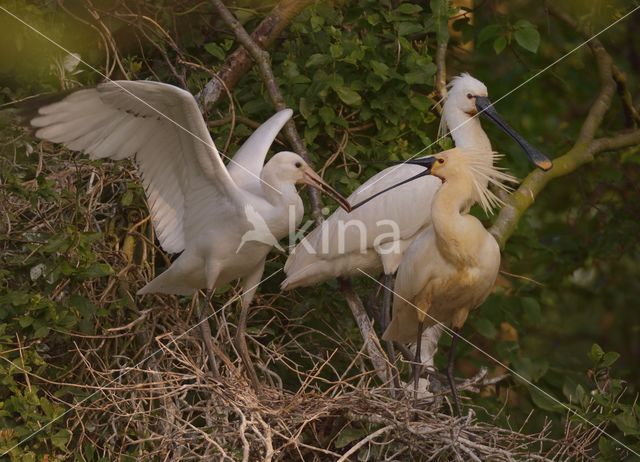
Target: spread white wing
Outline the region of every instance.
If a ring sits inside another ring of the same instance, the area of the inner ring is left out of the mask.
[[[94,88],[75,91],[57,102],[39,107],[36,116],[31,119],[31,125],[37,128],[36,137],[50,141],[62,143],[70,149],[85,152],[93,159],[102,158],[122,159],[133,156],[140,171],[156,233],[163,248],[170,253],[184,250],[186,240],[198,231],[209,210],[225,214],[239,207],[239,190],[223,163],[192,95],[172,85],[148,81],[113,81],[101,84]]]
[[[228,166],[229,172],[234,181],[239,187],[257,194],[261,192],[260,176],[268,150],[282,128],[291,117],[294,112],[290,109],[284,109],[274,115],[256,129],[235,154]]]

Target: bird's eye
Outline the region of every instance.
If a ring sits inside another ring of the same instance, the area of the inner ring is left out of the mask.
[[[474,96],[470,93],[469,93],[466,95],[468,99],[472,99],[473,97]]]
[[[302,167],[302,163],[300,162],[296,162],[295,165],[296,168],[300,168]]]
[[[442,158],[439,158],[437,161],[438,163],[442,164],[446,161]]]

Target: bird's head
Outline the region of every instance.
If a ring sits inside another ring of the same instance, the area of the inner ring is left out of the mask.
[[[467,73],[464,73],[459,76],[453,78],[450,84],[447,97],[444,108],[445,113],[455,110],[461,111],[471,116],[473,116],[479,112],[476,102],[477,97],[488,98],[488,92],[486,86],[481,82]]]
[[[431,158],[431,164],[430,171],[431,175],[437,177],[444,183],[449,179],[470,176],[471,174],[464,155],[450,155],[446,152],[435,155]]]
[[[530,144],[504,120],[496,110],[488,97],[487,88],[483,83],[466,73],[452,79],[446,100],[443,107],[443,113],[441,131],[445,133],[447,127],[453,132],[467,123],[468,119],[461,124],[459,116],[461,112],[472,118],[479,114],[492,122],[518,143],[530,161],[540,169],[546,171],[552,168],[552,162],[542,153]]]
[[[280,152],[273,156],[269,163],[271,164],[276,172],[278,177],[281,181],[288,182],[295,184],[306,184],[317,189],[333,198],[345,211],[350,211],[350,206],[347,200],[339,193],[322,179],[304,160],[300,155],[292,152]]]

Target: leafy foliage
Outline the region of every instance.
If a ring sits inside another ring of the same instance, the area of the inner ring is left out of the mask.
[[[101,382],[81,366],[88,351],[108,368],[117,366],[117,353],[125,351],[134,359],[156,334],[154,326],[170,332],[172,318],[164,311],[152,314],[150,328],[102,339],[108,329],[134,321],[143,310],[157,306],[157,299],[133,300],[134,289],[168,262],[151,244],[154,234],[144,219],[144,194],[126,164],[92,162],[45,144],[37,144],[23,132],[5,128],[0,163],[1,237],[0,284],[0,451],[6,451],[39,429],[39,433],[10,452],[12,460],[68,460],[107,460],[115,451],[105,437],[104,415],[84,415],[83,430],[74,411],[59,419],[72,403],[90,397],[90,390],[65,384]],[[560,183],[551,184],[522,222],[504,252],[504,272],[493,295],[471,318],[464,332],[468,338],[535,386],[515,376],[471,398],[481,420],[536,432],[550,419],[554,436],[560,436],[566,423],[584,424],[570,409],[590,420],[636,451],[640,451],[638,344],[640,320],[636,307],[639,290],[638,240],[640,156],[636,148],[626,152],[607,154]],[[361,0],[349,3],[317,2],[296,18],[271,53],[274,72],[316,164],[329,181],[347,193],[385,166],[385,162],[438,148],[434,52],[442,23],[434,13],[441,2],[396,2]],[[115,6],[101,2],[96,6],[119,55],[116,65],[95,28],[95,17],[73,2],[70,13],[53,3],[15,1],[6,7],[113,78],[151,78],[186,85],[196,93],[236,46],[232,36],[216,19],[206,2],[132,2],[133,14],[154,18],[159,26],[139,25]],[[497,1],[495,6],[459,14],[451,28],[462,32],[450,48],[450,74],[467,70],[487,83],[493,97],[502,95],[583,41],[549,19],[537,1],[517,6]],[[258,302],[275,307],[252,317],[251,332],[262,346],[287,353],[297,364],[312,369],[317,358],[306,356],[291,343],[281,346],[282,337],[305,331],[305,346],[337,370],[350,370],[359,344],[358,331],[333,283],[279,297],[276,277],[261,286]],[[581,49],[497,106],[506,119],[549,153],[562,152],[571,142],[597,87],[588,50]],[[4,102],[36,93],[95,83],[101,78],[85,66],[65,67],[65,54],[0,12],[3,40],[0,86]],[[253,121],[264,120],[273,112],[257,70],[248,72],[229,101],[218,104],[209,119],[227,117],[232,104],[236,114]],[[637,89],[638,53],[632,29],[619,26],[603,37]],[[595,2],[592,12],[566,1],[566,8],[597,31],[629,9],[628,2]],[[458,371],[468,377],[485,365],[497,376],[506,370],[467,345],[459,355]],[[344,422],[344,431],[326,425],[333,449],[343,451],[370,432],[370,427]],[[213,130],[215,142],[232,152],[251,129],[241,124],[233,132],[229,123]],[[236,1],[234,12],[250,31],[267,14],[261,3]],[[604,435],[588,453],[603,460],[618,460],[624,451]],[[282,362],[273,366],[289,391],[301,386],[290,366]],[[518,148],[488,128],[498,150],[512,154]],[[510,169],[522,176],[530,168],[514,154],[505,161]],[[149,447],[123,444],[117,449],[126,460]],[[276,254],[267,264],[266,275],[281,268],[285,257]],[[613,115],[604,124],[612,130],[624,124],[621,116]],[[185,300],[170,299],[169,309],[187,311]],[[473,57],[462,51],[465,39],[476,41]],[[358,280],[358,289],[366,298],[372,284]],[[217,295],[222,303],[232,291],[230,287]],[[348,339],[347,347],[338,348],[336,338]],[[91,434],[100,444],[75,436]]]

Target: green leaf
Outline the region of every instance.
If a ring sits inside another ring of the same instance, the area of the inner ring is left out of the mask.
[[[362,104],[362,99],[360,95],[355,91],[349,88],[345,87],[336,87],[334,89],[338,95],[341,100],[346,104],[353,106],[358,106]]]
[[[343,49],[341,45],[339,44],[331,44],[329,48],[330,54],[332,58],[337,59],[343,56]]]
[[[525,357],[519,357],[514,360],[514,364],[516,371],[526,379],[534,382],[538,380],[545,375],[548,369],[548,364],[546,361],[542,360],[533,361],[531,358]]]
[[[473,320],[472,324],[476,331],[486,338],[493,339],[497,336],[497,330],[492,322],[485,318],[479,318]]]
[[[402,22],[398,24],[398,33],[400,36],[404,36],[417,33],[422,31],[423,27],[421,24],[412,22]]]
[[[409,84],[430,84],[431,79],[435,72],[431,73],[431,67],[429,67],[425,70],[415,71],[409,72],[404,75],[404,80]],[[435,63],[432,68],[434,69],[436,68]]]
[[[410,3],[402,3],[397,9],[396,11],[401,13],[404,14],[413,14],[421,12],[423,9],[422,7],[416,4]]]
[[[590,353],[588,355],[592,362],[597,363],[602,359],[604,355],[604,351],[603,350],[599,345],[594,343],[592,346]]]
[[[131,190],[127,190],[124,194],[121,199],[121,204],[126,207],[131,205],[133,203],[134,195],[133,191]]]
[[[598,448],[600,452],[600,457],[597,459],[600,461],[615,461],[619,460],[618,445],[614,442],[607,436],[601,436],[598,442]]]
[[[388,76],[389,68],[386,64],[383,63],[378,61],[373,60],[369,62],[369,63],[374,73],[382,77],[386,77]]]
[[[212,42],[204,45],[204,48],[208,53],[221,60],[225,60],[225,53],[223,49],[217,44]]]
[[[75,294],[71,294],[69,301],[72,306],[75,307],[82,316],[88,316],[93,315],[97,311],[97,307],[87,298],[81,295]]]
[[[480,46],[484,43],[495,38],[496,38],[502,34],[502,26],[497,24],[493,24],[483,28],[480,32],[478,36],[478,46]]]
[[[335,448],[339,449],[344,447],[355,441],[360,439],[367,435],[367,429],[359,429],[351,427],[347,427],[340,432],[335,441]]]
[[[640,435],[640,425],[637,418],[633,414],[629,413],[625,413],[616,416],[612,419],[613,423],[626,435]]]
[[[303,117],[308,120],[313,114],[313,106],[307,99],[307,98],[302,97],[299,101],[299,110]]]
[[[315,15],[311,17],[310,22],[313,31],[316,32],[320,31],[324,25],[325,23],[325,19],[321,16]]]
[[[538,322],[541,318],[541,309],[540,304],[536,298],[530,297],[524,297],[521,299],[521,303],[523,310],[523,314],[526,321],[533,324]]]
[[[317,66],[321,66],[329,63],[333,61],[332,60],[330,56],[324,54],[318,53],[317,53],[310,56],[305,65],[306,68]]]
[[[496,54],[500,54],[505,48],[507,44],[507,42],[506,37],[502,36],[496,39],[493,44],[493,47]]]
[[[525,28],[535,28],[536,26],[532,23],[529,21],[524,19],[520,19],[514,24],[514,28],[515,30]]]
[[[62,450],[66,450],[66,446],[71,436],[71,432],[67,429],[62,429],[57,432],[51,437],[51,441],[53,445]]]
[[[113,270],[109,264],[103,263],[95,263],[86,268],[80,271],[76,274],[80,277],[87,278],[94,278],[103,277],[112,274]]]
[[[35,338],[42,338],[48,335],[49,331],[49,326],[47,325],[41,325],[35,329],[34,334],[33,334]]]
[[[30,316],[21,316],[18,321],[19,325],[23,328],[30,326],[34,322],[34,318]]]
[[[565,410],[564,406],[559,402],[555,400],[551,397],[553,395],[548,395],[541,391],[533,387],[529,387],[530,397],[531,395],[532,400],[537,407],[544,410],[554,412],[561,412]]]
[[[328,106],[323,106],[318,112],[325,125],[330,125],[335,119],[335,114],[332,108]]]
[[[14,292],[8,292],[7,299],[11,305],[15,306],[19,306],[27,304],[31,299],[30,294],[25,292]]]
[[[381,17],[379,14],[375,13],[373,14],[368,14],[367,17],[367,21],[369,24],[374,26],[380,23],[381,19]]]
[[[620,355],[619,353],[615,352],[607,352],[602,358],[602,367],[609,367],[613,364],[619,359]]]
[[[533,27],[526,27],[515,30],[514,37],[517,43],[523,48],[533,53],[537,53],[540,43],[540,35],[537,30]]]

